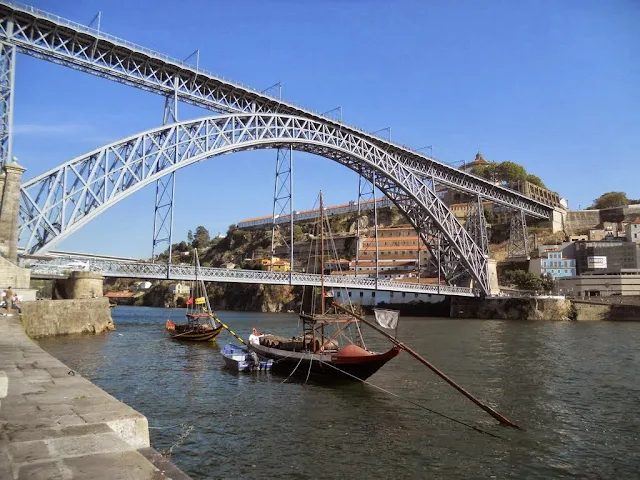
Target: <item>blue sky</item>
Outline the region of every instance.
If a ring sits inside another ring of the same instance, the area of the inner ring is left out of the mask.
[[[293,1],[115,1],[34,1],[34,6],[87,25],[98,11],[102,12],[101,30],[181,59],[200,49],[200,66],[261,90],[281,80],[284,99],[321,112],[342,105],[344,121],[370,131],[391,127],[392,140],[417,148],[433,144],[433,155],[449,163],[472,160],[478,149],[489,160],[519,162],[568,200],[572,208],[585,207],[604,191],[619,190],[640,199],[640,2],[634,0],[494,1],[379,1],[375,0]],[[101,145],[161,124],[164,99],[156,95],[22,55],[17,59],[14,125],[14,152],[30,178]],[[177,172],[174,240],[184,239],[187,231],[203,223],[213,236],[243,218],[271,214],[276,151],[258,151],[213,158]],[[117,204],[60,244],[59,249],[140,257],[150,256],[155,188],[148,187]],[[294,209],[310,208],[321,188],[328,204],[341,203],[357,197],[357,175],[328,160],[299,153],[294,156]],[[210,113],[181,103],[179,119],[202,117]]]

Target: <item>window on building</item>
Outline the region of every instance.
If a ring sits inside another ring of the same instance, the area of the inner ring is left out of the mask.
[[[393,298],[394,297],[394,293],[392,290],[390,293],[390,298]]]
[[[403,298],[406,297],[406,292],[402,292],[402,296]]]
[[[341,297],[341,293],[339,290],[337,293],[337,297]]]
[[[415,298],[418,298],[418,295],[420,294],[416,293],[414,294]]]
[[[361,291],[360,294],[361,299],[364,295],[364,292]]]
[[[375,294],[377,293],[374,291],[373,292],[372,290],[371,295],[372,298],[376,296]]]
[[[352,292],[349,291],[348,294],[349,298],[350,296],[351,298]]]

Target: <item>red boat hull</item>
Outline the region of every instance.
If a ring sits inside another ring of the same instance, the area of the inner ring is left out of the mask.
[[[249,348],[254,351],[260,356],[275,360],[271,371],[288,375],[295,375],[301,377],[313,376],[314,380],[327,381],[360,381],[365,380],[375,373],[389,361],[398,355],[402,349],[396,346],[384,353],[376,353],[368,352],[363,355],[354,354],[344,355],[333,353],[324,353],[314,354],[307,352],[296,352],[268,347],[261,345],[250,344]]]

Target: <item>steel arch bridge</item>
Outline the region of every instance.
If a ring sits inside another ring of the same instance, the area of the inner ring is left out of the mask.
[[[287,146],[331,159],[361,174],[371,181],[393,202],[421,234],[422,240],[429,246],[437,230],[444,241],[441,246],[451,268],[442,272],[451,284],[459,274],[459,266],[476,282],[476,288],[489,293],[488,258],[444,203],[439,199],[432,185],[426,184],[401,155],[383,149],[359,135],[336,126],[298,116],[267,114],[230,114],[180,122],[149,130],[108,145],[72,160],[23,184],[21,188],[20,237],[26,253],[34,254],[46,251],[114,204],[143,187],[176,170],[207,158],[236,151]]]

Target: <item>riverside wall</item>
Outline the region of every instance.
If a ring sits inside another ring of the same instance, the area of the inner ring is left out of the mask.
[[[560,298],[520,297],[466,298],[451,298],[450,313],[451,318],[505,319],[518,320],[582,320],[589,321],[598,320],[621,321],[640,321],[640,305],[622,305],[565,299]]]
[[[460,297],[451,299],[450,318],[506,319],[521,320],[572,320],[572,313],[571,302],[563,298],[510,297],[491,297],[483,299]]]
[[[146,417],[108,394],[41,349],[34,341],[28,338],[17,316],[2,316],[0,320],[0,398],[0,426],[0,479],[8,479],[161,479],[188,480],[187,476],[150,447],[148,425]]]
[[[91,298],[67,300],[46,300],[23,302],[21,306],[22,312],[21,318],[26,334],[33,339],[46,336],[75,334],[82,333],[101,333],[115,328],[111,317],[108,298],[103,297],[98,298]]]

